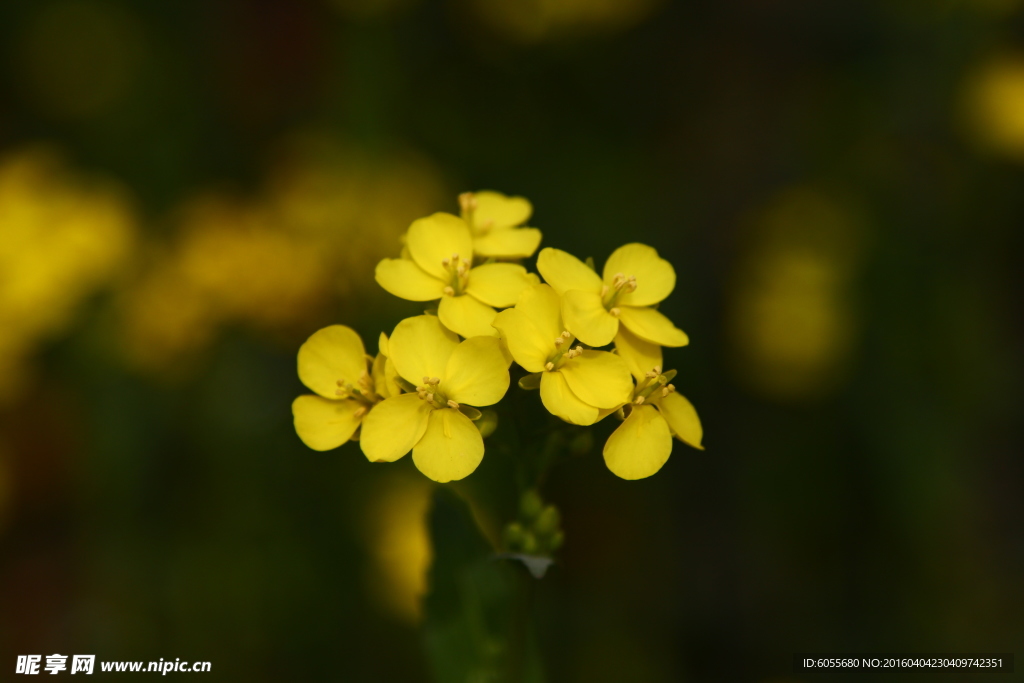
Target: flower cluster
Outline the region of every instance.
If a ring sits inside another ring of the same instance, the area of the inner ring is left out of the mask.
[[[538,389],[546,410],[570,424],[591,425],[615,413],[622,421],[603,447],[608,468],[623,479],[639,479],[656,473],[670,456],[673,436],[700,449],[702,429],[693,406],[670,383],[676,372],[662,372],[662,348],[687,345],[688,337],[655,308],[675,287],[675,271],[652,247],[633,243],[619,248],[608,258],[603,274],[562,250],[542,249],[536,263],[544,282],[517,261],[534,255],[542,236],[536,228],[524,227],[533,210],[528,200],[488,191],[460,195],[461,216],[441,212],[412,222],[400,257],[383,259],[376,267],[376,281],[391,294],[410,301],[438,301],[436,312],[401,320],[389,337],[381,333],[378,356],[367,356],[359,336],[352,330],[339,324],[316,332],[299,350],[299,377],[316,395],[299,396],[292,405],[296,429],[303,442],[317,450],[333,449],[352,438],[371,462],[394,462],[411,451],[417,469],[439,483],[461,479],[472,473],[484,458],[483,438],[494,424],[479,409],[497,404],[509,389],[512,360],[528,373],[518,384],[525,389]]]

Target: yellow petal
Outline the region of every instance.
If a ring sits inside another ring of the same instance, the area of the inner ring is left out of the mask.
[[[561,312],[567,329],[581,341],[591,346],[599,347],[611,343],[619,327],[619,320],[613,316],[604,308],[600,294],[594,291],[568,290],[562,295]]]
[[[436,316],[422,315],[405,319],[398,324],[393,332],[388,345],[392,360],[399,375],[409,382],[417,386],[423,384],[423,377],[442,377],[451,354],[458,345],[458,337],[443,326]]]
[[[350,439],[360,423],[360,419],[354,415],[361,406],[360,402],[353,400],[329,400],[313,395],[302,395],[293,400],[292,409],[295,429],[302,441],[313,450],[324,451],[338,447]]]
[[[372,462],[393,462],[404,456],[419,442],[427,428],[429,415],[432,411],[430,405],[415,394],[407,393],[387,399],[377,404],[364,418],[359,442],[364,455]]]
[[[497,332],[492,326],[496,313],[494,309],[478,301],[471,296],[465,294],[460,296],[443,296],[439,304],[438,316],[443,324],[449,329],[466,338],[477,336],[496,336]]]
[[[386,398],[400,394],[401,390],[396,383],[397,373],[391,360],[382,354],[379,354],[375,357],[372,369],[372,375],[374,382],[374,391],[381,397]]]
[[[298,354],[298,374],[301,381],[310,389],[328,399],[337,400],[338,380],[356,385],[367,367],[364,346],[358,334],[348,327],[341,325],[333,325],[315,332],[300,348]]]
[[[473,245],[475,254],[479,256],[499,258],[527,258],[533,255],[542,240],[541,231],[535,228],[513,228],[509,229],[497,229],[474,238]]]
[[[461,259],[471,261],[473,257],[472,240],[469,228],[461,218],[448,213],[436,213],[431,216],[414,221],[407,232],[407,245],[413,259],[423,270],[439,279],[447,281],[450,275],[441,261],[450,257],[457,253]]]
[[[546,336],[539,331],[531,319],[517,308],[503,311],[497,314],[492,325],[499,331],[513,359],[529,372],[542,372],[548,359],[554,350],[554,336]]]
[[[609,352],[589,350],[585,350],[582,355],[568,360],[561,366],[560,370],[573,393],[582,401],[597,408],[611,409],[628,402],[632,398],[633,384],[632,377],[624,360]]]
[[[479,266],[470,270],[466,292],[481,302],[497,308],[506,308],[515,305],[523,290],[533,285],[534,280],[522,265],[506,263],[492,263]]]
[[[594,424],[599,418],[599,412],[597,408],[582,401],[573,393],[560,371],[543,372],[540,385],[540,394],[542,402],[546,409],[554,415],[570,423],[580,425],[587,425]]]
[[[665,299],[674,289],[676,278],[674,269],[668,261],[659,257],[657,251],[652,247],[637,243],[631,243],[621,247],[611,254],[603,271],[605,284],[611,286],[617,272],[627,276],[636,276],[637,287],[635,291],[630,293],[623,292],[618,299],[619,305],[644,306],[653,305]]]
[[[429,274],[418,266],[413,261],[402,259],[384,259],[378,263],[375,272],[375,279],[381,287],[391,294],[400,298],[413,301],[431,301],[441,297],[445,282]]]
[[[506,228],[522,225],[532,215],[532,206],[526,198],[518,196],[510,197],[498,192],[490,191],[480,191],[473,194],[476,203],[476,207],[472,214],[474,227],[481,231]]]
[[[442,377],[440,388],[448,398],[457,402],[479,407],[492,405],[500,401],[507,391],[510,383],[509,367],[502,349],[502,342],[499,338],[478,336],[467,339],[459,344],[449,359],[445,373]]]
[[[538,270],[545,280],[557,293],[562,294],[566,291],[574,289],[589,291],[600,292],[602,285],[601,278],[582,261],[564,251],[552,248],[544,248],[539,254],[537,264]]]
[[[675,327],[669,319],[655,309],[627,306],[621,306],[619,319],[621,324],[625,326],[638,337],[651,343],[669,347],[680,347],[688,344],[688,336],[681,330]]]
[[[629,480],[636,480],[651,476],[661,469],[671,454],[672,440],[668,425],[665,420],[654,407],[646,405],[634,406],[629,416],[611,435],[605,445],[603,452],[605,462],[609,470],[621,478]]]
[[[385,356],[389,356],[388,348],[388,336],[383,332],[381,332],[378,339],[378,353]]]
[[[429,478],[442,483],[462,479],[472,473],[481,462],[484,454],[483,438],[473,422],[456,410],[450,409],[441,409],[431,412],[429,420],[429,424],[422,438],[413,449],[413,460],[417,468]]]
[[[644,378],[647,372],[651,371],[654,367],[663,367],[663,358],[661,346],[641,339],[628,330],[625,325],[620,325],[614,340],[616,350],[618,354],[626,363],[634,377],[639,380]]]
[[[687,399],[676,391],[665,396],[656,399],[656,404],[671,428],[673,433],[683,442],[698,449],[703,450],[702,442],[702,426],[695,409]]]
[[[558,294],[547,284],[535,284],[523,291],[515,308],[527,317],[544,337],[549,348],[548,355],[554,352],[554,339],[560,335],[565,329],[564,323],[561,316],[561,300]]]

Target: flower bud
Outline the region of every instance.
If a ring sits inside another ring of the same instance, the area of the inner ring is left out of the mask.
[[[520,501],[520,515],[524,520],[532,522],[543,511],[543,502],[538,492],[534,489],[530,489],[522,494]]]
[[[559,510],[553,505],[547,505],[536,519],[533,526],[534,530],[538,536],[546,537],[551,536],[556,532],[560,530],[561,520]]]

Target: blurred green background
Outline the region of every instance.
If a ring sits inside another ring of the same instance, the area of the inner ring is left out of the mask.
[[[457,211],[457,192],[488,188],[529,197],[544,243],[598,261],[626,241],[648,242],[675,265],[679,284],[662,309],[691,336],[691,346],[664,354],[705,423],[705,453],[681,446],[658,475],[636,483],[616,479],[601,460],[602,424],[593,450],[555,468],[543,494],[562,508],[567,540],[559,564],[538,586],[539,643],[551,681],[791,681],[794,651],[1011,651],[1024,640],[1024,544],[1021,257],[1024,236],[1024,4],[1013,0],[731,0],[715,3],[591,0],[6,0],[0,7],[0,664],[9,674],[17,654],[94,653],[102,660],[211,660],[214,681],[430,680],[417,623],[430,553],[424,519],[431,487],[409,462],[371,466],[354,443],[324,454],[303,447],[290,424],[297,346],[323,324],[348,323],[374,352],[377,334],[423,307],[389,297],[372,281],[375,262],[394,253],[410,220],[440,210]],[[485,457],[477,477],[501,463]]]

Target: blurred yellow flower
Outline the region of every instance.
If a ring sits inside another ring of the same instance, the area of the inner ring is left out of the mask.
[[[460,343],[457,336],[443,326],[436,316],[422,315],[404,320],[398,324],[387,344],[389,357],[400,377],[416,388],[416,392],[392,396],[375,407],[364,420],[360,443],[365,456],[372,462],[394,462],[412,450],[415,466],[428,477],[440,483],[461,479],[472,473],[481,462],[484,454],[483,438],[471,418],[479,418],[480,413],[471,406],[482,407],[495,404],[503,397],[509,386],[508,362],[499,339],[489,336],[472,337]]]
[[[537,228],[521,227],[532,215],[532,206],[528,200],[522,197],[510,197],[494,191],[482,191],[474,193],[464,193],[459,196],[462,217],[470,228],[473,236],[473,249],[477,256],[486,258],[511,259],[528,258],[536,251],[543,237]]]
[[[674,370],[662,374],[660,367],[656,366],[639,378],[631,402],[624,408],[625,420],[609,437],[602,452],[608,469],[622,479],[633,480],[649,477],[660,470],[671,454],[673,437],[701,451],[702,427],[696,412],[691,403],[674,389],[670,381],[676,374]]]
[[[859,257],[862,226],[851,207],[813,188],[793,188],[782,193],[755,220],[747,238],[747,253],[739,259],[732,291],[729,320],[738,378],[758,391],[781,398],[815,397],[831,391],[841,378],[856,337],[857,321],[853,304],[851,282]]]
[[[125,292],[122,302],[124,336],[130,358],[142,366],[155,370],[173,365],[182,355],[199,350],[215,337],[217,329],[223,324],[244,324],[263,329],[278,330],[312,318],[327,302],[331,288],[331,273],[317,241],[287,232],[264,206],[212,195],[193,199],[179,209],[175,222],[177,230],[171,247],[156,251],[151,267]]]
[[[336,448],[352,438],[368,413],[381,401],[400,392],[398,386],[385,377],[385,361],[382,350],[375,359],[367,356],[361,339],[352,329],[342,325],[333,325],[316,332],[301,346],[298,355],[298,373],[302,383],[317,394],[297,396],[292,405],[295,429],[302,441],[312,449],[322,451]]]
[[[673,347],[685,346],[688,342],[686,334],[675,327],[669,319],[650,306],[660,303],[675,287],[675,272],[670,263],[659,257],[656,250],[646,245],[631,243],[616,249],[606,262],[602,279],[588,266],[572,255],[558,249],[544,248],[538,258],[537,267],[544,279],[562,296],[561,310],[567,329],[585,343],[592,346],[603,346],[613,341],[622,327],[649,344]]]
[[[0,331],[0,403],[13,399],[28,376],[26,358],[38,343],[69,325],[77,305],[100,287],[111,281],[124,265],[134,248],[136,227],[133,211],[122,190],[105,181],[81,179],[72,174],[52,151],[31,149],[0,159]]]
[[[412,480],[407,477],[392,477],[369,497],[367,513],[360,517],[366,521],[365,535],[369,546],[371,563],[366,576],[372,594],[384,608],[399,618],[410,623],[417,623],[422,617],[423,610],[422,599],[427,590],[427,574],[432,558],[432,550],[427,523],[433,486],[424,479]]]
[[[272,168],[267,186],[266,203],[276,222],[296,237],[316,244],[331,272],[333,290],[338,296],[353,301],[366,299],[379,290],[367,286],[380,259],[393,254],[395,245],[414,219],[429,214],[446,196],[439,171],[425,159],[407,153],[373,154],[340,143],[330,136],[313,132],[296,135],[285,142],[280,159]]]
[[[560,296],[548,284],[537,284],[524,291],[515,307],[499,313],[494,322],[515,361],[530,373],[541,373],[539,386],[542,402],[549,412],[572,424],[589,426],[630,400],[633,385],[628,367],[624,360],[609,352],[586,350],[579,346],[572,348],[574,338],[562,323]]]
[[[983,65],[974,75],[969,85],[967,103],[970,119],[975,137],[988,148],[1019,160],[1024,160],[1024,56],[1012,55],[1002,55]]]
[[[465,221],[451,214],[437,213],[414,221],[408,230],[406,242],[410,258],[384,259],[376,266],[376,281],[388,292],[398,297],[414,301],[428,301],[439,299],[438,316],[446,327],[464,337],[483,336],[497,334],[491,324],[496,314],[495,307],[502,308],[514,305],[520,293],[537,280],[521,266],[509,263],[488,263],[473,268],[473,238]]]

